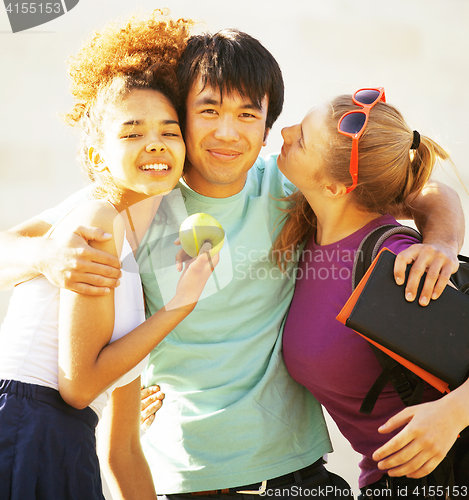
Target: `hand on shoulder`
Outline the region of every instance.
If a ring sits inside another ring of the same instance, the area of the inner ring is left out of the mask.
[[[79,293],[91,295],[103,295],[119,284],[118,280],[121,275],[119,258],[124,236],[124,225],[115,208],[106,201],[94,200],[79,205],[60,221],[47,236],[44,241],[47,257],[44,262],[41,272],[50,282],[59,287],[68,289]]]
[[[419,298],[419,305],[426,306],[432,300],[437,299],[441,294],[448,283],[451,274],[457,271],[459,265],[457,256],[452,249],[443,245],[433,244],[415,244],[398,254],[395,264],[395,277],[398,284],[404,284],[405,269],[408,264],[412,264],[412,266],[406,286],[405,294],[407,301],[412,301],[416,298],[418,286],[421,278],[425,272],[427,273],[423,289]]]

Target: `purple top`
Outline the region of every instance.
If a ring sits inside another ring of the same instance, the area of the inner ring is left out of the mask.
[[[285,363],[292,377],[307,388],[327,410],[354,449],[363,455],[359,485],[363,487],[379,480],[383,474],[371,457],[374,451],[384,444],[397,432],[380,435],[376,429],[405,407],[390,383],[385,387],[371,415],[360,414],[359,409],[365,396],[382,370],[367,341],[338,321],[336,317],[352,293],[351,277],[355,253],[361,241],[372,228],[387,224],[396,224],[396,220],[388,214],[374,220],[345,239],[329,245],[319,246],[311,239],[305,246],[302,261],[299,266],[295,292],[284,330],[283,347]],[[384,245],[396,254],[418,241],[410,236],[394,235],[386,240]],[[434,400],[442,395],[436,390],[426,384],[424,401]]]

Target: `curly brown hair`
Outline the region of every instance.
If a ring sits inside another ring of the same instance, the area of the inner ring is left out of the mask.
[[[195,22],[189,19],[170,19],[168,10],[157,9],[150,13],[137,13],[123,21],[113,21],[91,35],[83,44],[77,55],[70,58],[69,69],[72,82],[70,90],[75,99],[75,103],[71,111],[63,116],[65,121],[72,126],[80,125],[82,130],[80,150],[78,157],[86,178],[94,183],[93,196],[97,198],[106,198],[114,202],[118,202],[119,190],[109,172],[96,170],[89,158],[88,153],[90,146],[101,146],[104,135],[103,127],[107,112],[127,95],[133,89],[149,89],[157,91],[166,96],[179,114],[181,104],[175,70],[181,55],[185,48]]]
[[[150,13],[134,14],[124,21],[112,21],[102,29],[93,33],[83,44],[77,55],[69,59],[69,70],[72,81],[70,89],[75,101],[73,108],[65,117],[68,123],[72,125],[78,123],[83,116],[87,107],[91,105],[96,98],[100,88],[107,85],[117,76],[135,76],[143,73],[155,64],[166,64],[175,68],[181,54],[185,48],[191,31],[195,24],[193,20],[180,18],[176,20],[169,17],[169,9],[157,9]]]

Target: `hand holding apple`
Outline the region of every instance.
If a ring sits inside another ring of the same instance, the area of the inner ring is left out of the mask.
[[[225,232],[219,222],[213,217],[207,214],[201,213],[197,213],[188,217],[182,224],[179,231],[179,239],[183,249],[191,257],[196,257],[202,249],[203,245],[208,243],[211,245],[210,256],[211,258],[220,251],[224,243]]]
[[[180,227],[179,237],[175,244],[181,244],[182,248],[176,255],[176,269],[182,273],[178,283],[175,297],[165,305],[166,310],[185,307],[188,313],[194,308],[202,293],[208,279],[212,277],[218,292],[220,288],[214,270],[219,260],[218,253],[223,246],[225,233],[220,224],[210,215],[199,213],[187,218]]]

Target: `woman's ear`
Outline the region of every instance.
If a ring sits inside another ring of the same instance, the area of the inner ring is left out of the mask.
[[[94,168],[98,171],[103,171],[107,169],[107,166],[104,159],[101,155],[99,151],[95,147],[91,146],[88,151],[88,157],[90,161]]]
[[[344,184],[336,182],[328,182],[330,183],[325,183],[323,187],[324,188],[325,196],[331,198],[338,198],[342,196],[347,193],[347,188]]]

